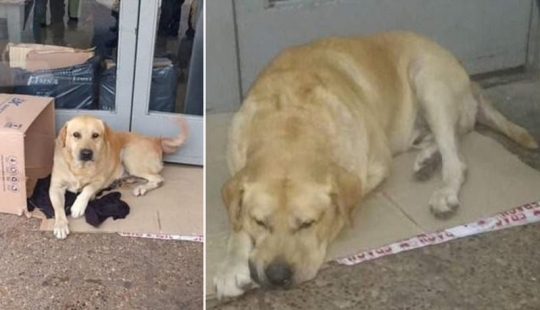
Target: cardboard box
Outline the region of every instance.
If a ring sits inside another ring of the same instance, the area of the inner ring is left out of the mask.
[[[55,140],[54,98],[39,97],[11,94],[0,94],[0,208],[0,212],[22,215],[27,209],[26,201],[27,193],[31,193],[37,179],[45,177],[51,173],[53,161]]]
[[[10,68],[20,68],[30,72],[33,72],[41,70],[49,70],[65,68],[85,63],[88,60],[94,56],[94,52],[93,49],[77,49],[69,47],[35,44],[20,44],[8,43],[6,50],[9,55]]]

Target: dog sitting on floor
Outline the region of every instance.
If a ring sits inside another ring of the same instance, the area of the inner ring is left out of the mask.
[[[59,239],[65,239],[69,233],[68,221],[66,216],[64,196],[66,191],[79,193],[71,208],[71,213],[73,218],[81,217],[84,213],[89,201],[94,198],[95,194],[117,180],[123,177],[126,172],[130,176],[143,179],[147,182],[137,186],[133,191],[133,195],[140,196],[160,186],[164,181],[160,173],[163,168],[163,154],[175,153],[188,137],[188,126],[184,119],[178,119],[181,131],[177,138],[161,138],[149,137],[131,132],[116,132],[109,128],[106,123],[95,117],[86,115],[73,117],[62,127],[56,140],[54,161],[49,194],[55,213],[54,235]]]

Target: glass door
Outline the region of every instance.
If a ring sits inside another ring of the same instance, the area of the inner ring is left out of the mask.
[[[129,130],[133,89],[136,43],[136,33],[139,11],[139,0],[132,0],[119,2],[115,0],[21,0],[21,1],[0,1],[0,48],[3,52],[2,64],[0,68],[2,77],[1,92],[54,97],[55,101],[57,129],[70,118],[80,113],[91,114],[101,118],[116,130]],[[108,69],[113,62],[118,68],[111,77]]]
[[[174,114],[182,114],[189,124],[190,132],[188,140],[178,153],[164,158],[169,162],[203,165],[203,3],[199,0],[13,0],[0,2],[0,50],[3,56],[0,65],[0,92],[55,97],[57,130],[69,119],[78,114],[92,114],[104,120],[115,130],[132,131],[155,136],[176,136],[180,130],[173,120]]]
[[[175,154],[166,157],[165,161],[169,162],[199,165],[203,165],[203,61],[204,53],[203,0],[140,0],[140,10],[133,99],[133,107],[131,129],[137,132],[154,136],[178,136],[179,130],[173,119],[180,114],[188,122],[190,133],[185,145]]]

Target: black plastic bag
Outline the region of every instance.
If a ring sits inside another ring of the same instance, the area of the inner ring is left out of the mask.
[[[175,65],[171,64],[161,67],[154,67],[152,73],[152,82],[150,94],[150,111],[174,112],[175,110],[177,91],[177,70]]]
[[[171,63],[171,64],[163,66],[155,66],[152,71],[152,80],[149,105],[151,111],[168,112],[174,112],[175,110],[177,90],[177,70],[175,65]],[[99,102],[99,110],[115,110],[116,76],[116,66],[108,69],[103,70],[101,74],[99,91],[100,95]]]
[[[108,69],[104,69],[101,73],[99,85],[99,110],[115,110],[115,104],[116,82],[116,66]]]
[[[16,82],[14,92],[18,94],[23,94],[50,97],[55,97],[55,109],[97,109],[97,83],[95,78],[99,63],[99,57],[96,56],[79,65],[64,68],[31,72],[21,69],[14,69],[14,75]]]

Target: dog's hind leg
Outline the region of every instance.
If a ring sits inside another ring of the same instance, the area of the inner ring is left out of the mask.
[[[148,191],[155,189],[159,187],[163,184],[164,180],[164,178],[157,174],[143,173],[139,173],[137,174],[133,174],[134,176],[146,179],[148,181],[145,183],[137,186],[133,191],[133,195],[136,196],[141,196],[145,195]]]
[[[431,130],[435,138],[436,144],[426,149],[425,154],[433,156],[438,148],[442,161],[442,173],[443,185],[431,195],[430,204],[432,213],[438,217],[445,217],[451,215],[459,206],[459,202],[458,197],[461,186],[465,179],[466,166],[459,153],[457,141],[457,134],[456,130],[457,120],[457,109],[452,101],[457,100],[449,90],[439,89],[435,92],[431,93],[427,93],[423,95],[425,113]]]
[[[442,186],[432,194],[429,202],[432,213],[438,217],[446,217],[452,215],[459,206],[458,196],[466,175],[467,167],[459,151],[458,144],[458,136],[473,130],[477,106],[473,97],[468,74],[453,56],[441,49],[435,48],[427,56],[418,58],[409,65],[409,78],[422,114],[430,131],[433,135],[436,145],[440,153],[442,162]],[[430,154],[429,149],[425,154]]]
[[[447,217],[453,214],[459,206],[459,192],[464,181],[467,167],[459,152],[458,145],[458,134],[467,131],[462,124],[463,112],[469,103],[466,99],[471,96],[468,78],[465,72],[461,70],[454,72],[438,72],[436,68],[426,66],[417,71],[413,78],[413,83],[420,107],[428,127],[434,138],[435,144],[428,144],[417,160],[420,172],[422,163],[432,161],[438,149],[440,153],[442,162],[442,175],[443,183],[441,187],[432,194],[429,202],[432,213],[438,217]],[[448,76],[454,78],[449,81]]]
[[[155,145],[150,140],[146,139],[147,140],[140,140],[129,143],[124,149],[122,158],[124,166],[128,174],[133,177],[145,179],[147,182],[139,185],[133,190],[133,196],[140,196],[144,195],[148,192],[159,187],[163,184],[164,179],[160,174],[163,168],[161,153],[156,151]]]
[[[432,176],[439,166],[441,162],[441,155],[437,143],[436,143],[432,134],[425,137],[421,147],[420,151],[416,157],[413,168],[414,175],[417,180],[422,181],[428,180]]]

